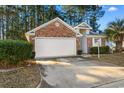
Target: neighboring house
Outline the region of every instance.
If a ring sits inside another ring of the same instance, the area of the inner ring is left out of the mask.
[[[74,27],[74,29],[75,29],[77,33],[81,34],[80,39],[80,48],[83,52],[84,53],[89,53],[90,52],[90,48],[93,47],[97,47],[98,45],[101,46],[105,46],[106,44],[106,36],[105,35],[101,35],[94,32],[92,32],[92,28],[87,24],[84,22],[82,22],[82,23]]]
[[[96,43],[99,38],[100,46],[106,45],[104,44],[105,40],[105,36],[101,35],[98,35],[90,31],[93,29],[88,25],[86,23],[82,23],[75,27],[73,27],[69,25],[65,22],[60,19],[58,17],[54,19],[33,29],[34,30],[29,31],[25,34],[28,41],[33,43],[34,47],[34,50],[36,54],[35,58],[39,58],[44,57],[42,58],[49,57],[57,57],[68,56],[72,56],[76,55],[77,50],[82,50],[84,54],[85,53],[88,53],[90,47],[97,46],[97,44]]]

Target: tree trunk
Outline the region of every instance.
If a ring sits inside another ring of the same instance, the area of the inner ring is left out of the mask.
[[[3,5],[2,8],[3,10],[2,11],[3,15],[1,15],[1,39],[4,39],[4,22],[5,24],[4,19],[5,14],[4,16],[5,10]]]
[[[122,51],[122,41],[117,41],[116,44],[116,52],[121,53]]]

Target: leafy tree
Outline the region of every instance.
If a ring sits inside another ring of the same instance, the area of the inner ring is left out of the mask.
[[[56,17],[60,17],[61,19],[65,21],[69,24],[73,26],[74,26],[84,21],[90,24],[94,28],[92,29],[96,29],[98,28],[96,22],[97,24],[97,19],[98,21],[101,17],[100,14],[102,15],[100,6],[95,9],[93,8],[97,6],[92,6],[74,5],[65,6],[51,5],[37,5],[39,6],[33,5],[25,5],[27,6],[21,5],[10,5],[12,6],[5,5],[7,6],[1,5],[0,8],[0,35],[1,39],[21,39],[25,40],[25,32],[26,32],[33,29],[34,28]]]
[[[109,40],[112,40],[116,42],[116,50],[117,52],[121,52],[122,50],[122,42],[124,38],[124,33],[123,35],[124,31],[124,19],[117,19],[114,21],[109,23],[107,28],[105,29],[105,33],[108,37]]]
[[[82,22],[83,21],[83,17],[86,11],[85,12],[86,6],[84,6],[78,5],[80,6],[76,5],[71,5],[65,6],[67,5],[63,6],[62,7],[62,12],[61,13],[64,20],[71,25],[74,26]]]
[[[99,31],[100,24],[98,24],[98,20],[102,17],[103,17],[103,16],[105,12],[102,8],[102,6],[95,5],[94,5],[87,6],[87,10],[86,8],[87,14],[86,12],[87,20],[86,18],[87,23],[91,26],[94,32],[98,32],[99,34],[100,29]]]

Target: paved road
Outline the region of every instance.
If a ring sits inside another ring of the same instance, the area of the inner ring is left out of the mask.
[[[43,77],[45,81],[49,84],[54,87],[61,88],[87,88],[94,87],[92,88],[99,87],[118,87],[124,87],[124,67],[119,67],[115,65],[110,64],[103,62],[99,62],[92,60],[90,60],[82,58],[59,58],[56,60],[51,60],[37,61],[38,63],[42,65],[41,69],[43,73],[42,73],[44,77]]]

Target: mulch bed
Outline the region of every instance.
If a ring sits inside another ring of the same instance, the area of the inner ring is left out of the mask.
[[[0,72],[0,88],[35,88],[39,83],[41,79],[40,73],[38,65],[34,64],[29,65],[31,66],[28,65],[27,67],[27,63],[23,65],[21,64],[19,65],[9,65],[2,67],[2,65],[0,65],[1,68],[0,69],[6,69],[17,68],[21,66],[21,67],[23,66],[23,68],[7,72]]]
[[[25,66],[29,65],[29,63],[25,61],[26,62],[21,62],[18,64],[6,64],[6,62],[4,62],[0,61],[0,69],[8,69],[21,67],[27,67]]]

